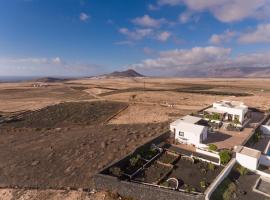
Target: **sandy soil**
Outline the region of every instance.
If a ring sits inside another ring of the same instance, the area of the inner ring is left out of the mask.
[[[12,112],[41,109],[49,105],[53,105],[63,102],[92,101],[110,101],[129,104],[128,108],[118,113],[114,110],[96,124],[72,123],[64,117],[63,121],[55,125],[47,127],[30,126],[26,123],[27,127],[10,125],[4,128],[0,128],[0,185],[6,189],[0,190],[0,199],[99,199],[84,192],[72,191],[54,191],[50,189],[62,189],[67,187],[82,188],[91,188],[91,177],[101,168],[131,151],[138,145],[159,134],[168,127],[168,122],[188,113],[196,111],[210,104],[214,101],[223,99],[243,101],[248,105],[266,110],[270,108],[270,79],[187,79],[135,78],[127,79],[89,79],[75,80],[58,83],[47,83],[46,87],[33,88],[33,82],[15,83],[0,83],[0,115],[8,116]],[[23,187],[38,186],[39,190],[26,190],[20,189],[8,190],[16,186]],[[100,122],[110,117],[112,113],[117,114],[109,122],[109,124]],[[239,93],[248,94],[248,96],[235,96],[231,93]],[[206,94],[209,91],[215,91],[217,95]],[[188,88],[190,92],[182,92],[183,88]],[[106,199],[102,193],[100,199]],[[46,119],[47,115],[39,115]],[[75,118],[80,121],[85,119]],[[46,188],[51,190],[41,190]],[[222,94],[218,94],[221,90]]]
[[[32,199],[39,200],[49,200],[47,199],[54,200],[125,200],[124,198],[119,196],[116,194],[109,193],[103,192],[93,193],[81,191],[61,190],[34,190],[12,189],[0,189],[0,194],[1,200],[34,200]]]

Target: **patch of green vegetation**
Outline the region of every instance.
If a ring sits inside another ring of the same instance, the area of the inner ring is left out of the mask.
[[[234,194],[236,191],[237,187],[234,182],[233,182],[228,178],[226,178],[218,187],[211,197],[211,200],[230,200],[232,199]]]
[[[212,163],[208,163],[208,168],[210,171],[214,171],[215,169],[215,165]]]
[[[216,113],[212,113],[214,114],[206,114],[205,113],[204,118],[206,118],[210,120],[221,120],[221,118],[220,114]]]
[[[233,123],[236,125],[241,124],[238,118],[234,118]]]
[[[214,144],[209,144],[208,147],[209,150],[212,151],[217,151],[218,147]]]
[[[203,181],[200,181],[200,187],[204,189],[207,187],[206,181],[205,180],[201,180]]]
[[[249,171],[248,169],[240,165],[238,165],[237,164],[236,169],[240,174],[242,176],[246,175]]]
[[[221,164],[226,165],[231,159],[231,152],[228,150],[223,150],[219,153],[220,159]]]
[[[262,134],[260,130],[259,130],[255,132],[251,138],[251,142],[254,144],[258,142],[260,140],[261,136],[261,134]]]
[[[121,177],[123,175],[123,171],[118,167],[111,167],[109,170],[111,174],[117,177]]]
[[[137,156],[132,157],[129,161],[131,166],[134,167],[136,166],[138,162],[141,158],[141,155],[139,154],[135,155]]]

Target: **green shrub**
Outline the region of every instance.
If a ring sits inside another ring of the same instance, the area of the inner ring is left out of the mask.
[[[221,116],[220,118],[220,114],[216,113],[215,112],[212,116],[212,120],[220,120]]]
[[[261,137],[261,133],[259,130],[255,132],[251,138],[251,142],[254,144],[258,142]]]
[[[211,199],[216,200],[229,200],[233,199],[233,194],[236,192],[237,188],[235,184],[228,178],[226,178],[217,188],[214,192],[211,197]]]
[[[117,177],[121,177],[123,173],[121,169],[118,167],[111,167],[109,170],[111,174]]]
[[[222,196],[223,196],[223,200],[231,200],[233,196],[233,195],[236,191],[236,186],[232,181],[228,186],[228,187],[225,191]]]
[[[237,125],[237,124],[241,124],[238,118],[234,118],[233,123]]]
[[[237,171],[241,174],[239,175],[243,175],[242,176],[247,174],[249,170],[246,168],[240,165],[239,165],[236,167]]]
[[[205,189],[207,185],[206,184],[205,180],[201,180],[203,181],[200,181],[200,187],[204,189]]]
[[[215,169],[215,165],[212,163],[208,163],[208,168],[210,171],[214,171]]]
[[[214,144],[209,144],[208,147],[209,150],[212,151],[217,151],[218,147]]]
[[[138,155],[134,157],[129,160],[131,166],[135,167],[136,166],[138,162],[141,158],[140,154],[138,154]]]
[[[219,153],[220,159],[221,164],[225,165],[230,161],[231,157],[231,152],[228,150],[223,150]]]

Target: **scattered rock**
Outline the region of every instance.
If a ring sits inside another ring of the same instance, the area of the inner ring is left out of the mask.
[[[106,148],[107,144],[106,142],[102,142],[101,145],[102,148]]]
[[[33,166],[35,166],[39,164],[41,162],[37,160],[35,161],[34,161],[30,164]]]

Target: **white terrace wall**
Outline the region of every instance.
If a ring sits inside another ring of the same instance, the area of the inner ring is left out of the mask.
[[[211,152],[197,148],[196,147],[196,152],[198,152],[198,153],[206,155],[211,157],[218,158],[219,159],[219,163],[215,163],[219,165],[220,165],[220,155],[219,157],[218,153]]]

